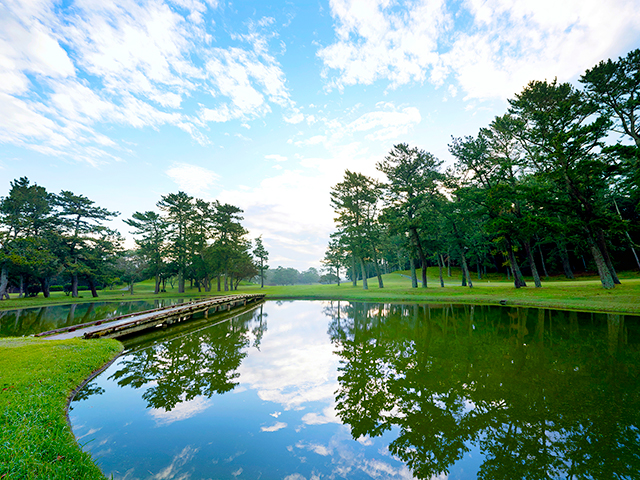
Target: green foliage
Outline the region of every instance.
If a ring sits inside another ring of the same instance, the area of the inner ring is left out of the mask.
[[[359,174],[347,170],[343,181],[333,187],[331,203],[336,213],[336,230],[323,261],[330,268],[344,267],[355,284],[358,276],[356,261],[360,261],[364,287],[372,265],[379,274],[380,265],[411,268],[412,284],[416,287],[415,258],[419,259],[424,273],[430,262],[437,263],[441,272],[452,263],[464,271],[463,284],[472,286],[471,271],[474,266],[480,280],[488,268],[513,278],[515,288],[528,286],[523,274],[529,273],[536,287],[542,287],[539,266],[546,275],[561,270],[571,280],[577,267],[585,273],[597,270],[602,286],[608,290],[620,283],[616,269],[629,269],[631,260],[640,268],[636,247],[640,242],[640,73],[640,48],[623,58],[601,62],[581,78],[585,90],[557,81],[532,81],[510,101],[508,113],[497,117],[476,135],[452,139],[448,149],[457,161],[446,173],[440,170],[442,162],[426,151],[404,144],[395,145],[377,168],[387,177],[382,186]],[[613,131],[625,135],[636,145],[607,145]],[[381,213],[376,211],[381,192],[385,203]],[[445,286],[444,275],[440,273],[440,285]],[[422,285],[427,287],[427,278],[423,276]]]

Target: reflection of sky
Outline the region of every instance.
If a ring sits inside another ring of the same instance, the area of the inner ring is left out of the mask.
[[[268,326],[258,349],[251,346],[238,371],[240,384],[229,393],[208,398],[200,396],[180,403],[170,411],[148,408],[142,396],[150,384],[139,389],[121,388],[109,377],[118,370],[122,358],[96,379],[97,384],[105,390],[105,394],[92,396],[87,400],[74,403],[70,415],[75,434],[85,449],[91,453],[106,474],[116,479],[185,479],[218,478],[238,479],[272,478],[298,480],[341,478],[412,479],[411,471],[401,462],[391,456],[386,447],[397,432],[387,432],[382,437],[353,440],[348,427],[343,425],[336,416],[335,405],[339,359],[327,333],[330,318],[323,315],[321,302],[268,302],[264,305]],[[476,478],[474,469],[471,477],[452,474],[445,478]]]

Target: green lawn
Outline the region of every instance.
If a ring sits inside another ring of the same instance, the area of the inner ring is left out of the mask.
[[[640,274],[636,272],[627,272],[620,274],[622,284],[611,290],[603,289],[597,277],[587,276],[570,281],[558,276],[543,282],[542,288],[534,288],[532,279],[527,279],[528,287],[517,289],[503,276],[491,275],[481,280],[473,279],[474,288],[461,287],[460,270],[454,269],[451,277],[445,277],[445,288],[440,287],[437,267],[428,269],[428,288],[413,289],[407,272],[399,272],[383,275],[385,289],[379,289],[376,277],[369,279],[369,290],[363,290],[360,281],[358,287],[353,287],[350,282],[337,285],[318,285],[270,286],[260,289],[258,285],[242,284],[237,293],[266,293],[269,299],[336,299],[374,301],[456,303],[481,303],[496,304],[505,299],[507,304],[564,309],[640,314]],[[74,299],[57,291],[48,300],[42,297],[5,300],[0,303],[0,309],[35,307],[50,304],[80,302],[137,300],[179,296],[187,298],[225,294],[225,292],[200,292],[195,288],[187,288],[185,294],[178,294],[177,287],[169,288],[167,292],[157,295],[153,295],[154,281],[148,280],[135,285],[133,296],[119,288],[100,291],[97,299],[92,298],[89,292],[82,292],[81,298]]]
[[[92,461],[90,455],[81,451],[67,423],[66,408],[70,393],[94,371],[109,361],[122,350],[122,345],[114,340],[85,341],[81,340],[50,341],[27,338],[0,338],[0,478],[4,480],[43,479],[89,479],[104,478],[97,466]]]

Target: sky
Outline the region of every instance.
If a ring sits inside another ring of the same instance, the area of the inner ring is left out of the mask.
[[[334,225],[329,190],[342,179],[346,169],[381,178],[375,167],[396,143],[405,143],[429,151],[450,166],[452,160],[447,147],[453,136],[475,135],[496,116],[506,113],[508,101],[532,80],[556,79],[578,85],[579,76],[602,60],[617,58],[640,46],[640,9],[636,0],[421,0],[409,1],[375,0],[244,1],[202,0],[62,0],[0,0],[0,196],[7,195],[12,180],[25,176],[53,193],[68,190],[88,197],[98,205],[121,214],[112,224],[133,244],[130,228],[121,221],[136,212],[154,210],[162,195],[183,191],[196,197],[240,206],[251,239],[261,235],[269,254],[269,265],[298,268],[319,267]]]

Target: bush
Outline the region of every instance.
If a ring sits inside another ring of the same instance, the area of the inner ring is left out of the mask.
[[[49,287],[50,292],[59,292],[64,291],[64,286],[62,285],[53,285]]]

